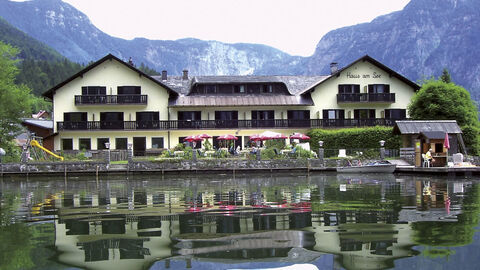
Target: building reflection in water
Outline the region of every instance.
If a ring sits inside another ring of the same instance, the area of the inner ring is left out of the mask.
[[[99,188],[82,187],[80,181],[75,187],[57,191],[51,204],[42,206],[56,209],[55,230],[55,246],[59,253],[57,260],[68,265],[93,269],[146,269],[156,262],[169,266],[172,260],[185,261],[185,266],[191,266],[192,260],[205,260],[214,262],[233,263],[249,261],[287,261],[297,263],[311,262],[326,253],[336,255],[334,264],[349,269],[378,269],[393,267],[393,260],[419,254],[411,248],[416,244],[412,238],[414,234],[411,224],[422,221],[454,221],[460,212],[462,194],[469,184],[453,182],[413,181],[391,178],[380,179],[361,176],[317,176],[303,179],[295,178],[293,183],[289,178],[241,178],[219,182],[190,179],[186,181],[102,181]]]

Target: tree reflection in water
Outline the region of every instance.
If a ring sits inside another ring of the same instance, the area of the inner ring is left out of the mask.
[[[133,180],[118,179],[100,180],[98,185],[89,179],[47,179],[6,181],[2,182],[0,269],[50,268],[64,265],[94,269],[144,269],[160,264],[165,267],[184,262],[183,267],[203,268],[206,262],[220,269],[225,265],[260,267],[266,262],[277,266],[306,263],[350,269],[380,269],[393,267],[404,258],[413,258],[420,253],[413,247],[421,245],[422,255],[437,259],[459,256],[454,247],[464,247],[472,243],[479,220],[479,186],[476,182],[437,180],[419,177],[372,176],[312,175],[284,175],[206,176],[157,179],[147,176],[135,176]],[[324,254],[331,254],[327,261]]]

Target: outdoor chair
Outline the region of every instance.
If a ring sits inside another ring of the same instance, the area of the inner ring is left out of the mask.
[[[430,160],[426,158],[426,154],[422,154],[422,157],[423,163],[422,167],[430,167]]]

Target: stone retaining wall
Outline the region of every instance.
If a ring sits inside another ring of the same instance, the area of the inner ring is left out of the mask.
[[[235,170],[276,170],[287,169],[308,170],[312,168],[322,168],[323,164],[317,159],[263,160],[259,161],[255,160],[233,159],[200,159],[194,163],[192,160],[176,159],[165,159],[156,161],[133,161],[128,164],[110,164],[103,162],[30,162],[25,164],[21,163],[7,163],[1,165],[2,174],[30,174],[53,173],[61,174],[62,173],[86,173],[125,172],[174,171],[183,171],[194,170],[213,171],[224,170],[228,171]],[[332,167],[336,167],[336,162],[332,162],[325,160]]]
[[[98,167],[99,172],[107,171],[108,164],[103,162],[41,162],[30,162],[25,164],[21,163],[9,163],[1,165],[1,172],[5,174],[16,173],[22,174],[39,173],[65,173],[65,171],[68,173],[73,173],[96,172]]]
[[[133,162],[129,165],[129,171],[151,171],[174,170],[213,170],[211,171],[220,170],[258,170],[271,169],[275,170],[282,169],[305,169],[323,167],[320,161],[316,159],[308,159],[310,160],[303,159],[281,160],[262,160],[258,161],[256,160],[212,159],[199,159],[196,163],[190,160],[174,159],[165,159],[165,160],[142,162],[143,161]]]

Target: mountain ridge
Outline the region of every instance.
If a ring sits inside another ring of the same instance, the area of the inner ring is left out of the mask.
[[[110,36],[102,32],[91,23],[87,16],[70,5],[59,0],[36,0],[25,2],[14,2],[4,0],[0,2],[0,15],[10,23],[38,40],[46,43],[71,60],[82,63],[86,63],[100,58],[109,53],[114,54],[120,58],[125,59],[132,57],[137,64],[143,63],[158,70],[167,70],[172,74],[180,74],[186,68],[193,74],[201,75],[220,74],[229,74],[244,75],[271,72],[288,74],[294,72],[295,65],[302,57],[292,56],[277,49],[265,45],[241,43],[231,44],[214,41],[204,41],[191,38],[181,39],[173,41],[151,40],[144,38],[135,38],[131,40],[126,40]]]
[[[137,38],[126,40],[110,36],[96,28],[90,21],[87,16],[61,0],[35,0],[27,2],[13,2],[6,0],[0,0],[0,15],[11,24],[40,41],[52,47],[68,58],[81,63],[88,63],[111,53],[122,59],[132,57],[137,66],[142,63],[157,70],[168,70],[169,74],[180,75],[185,68],[193,75],[314,75],[329,74],[329,63],[338,61],[340,68],[367,54],[413,81],[418,81],[440,75],[444,67],[450,71],[454,82],[463,86],[469,90],[475,100],[480,101],[480,65],[477,60],[480,59],[480,50],[475,49],[480,40],[480,1],[470,0],[411,0],[404,9],[377,17],[370,22],[344,27],[330,31],[320,39],[312,56],[307,57],[293,56],[271,47],[259,44],[240,43],[230,44],[217,41],[206,41],[193,38],[186,38],[175,40],[151,40],[144,38]]]

